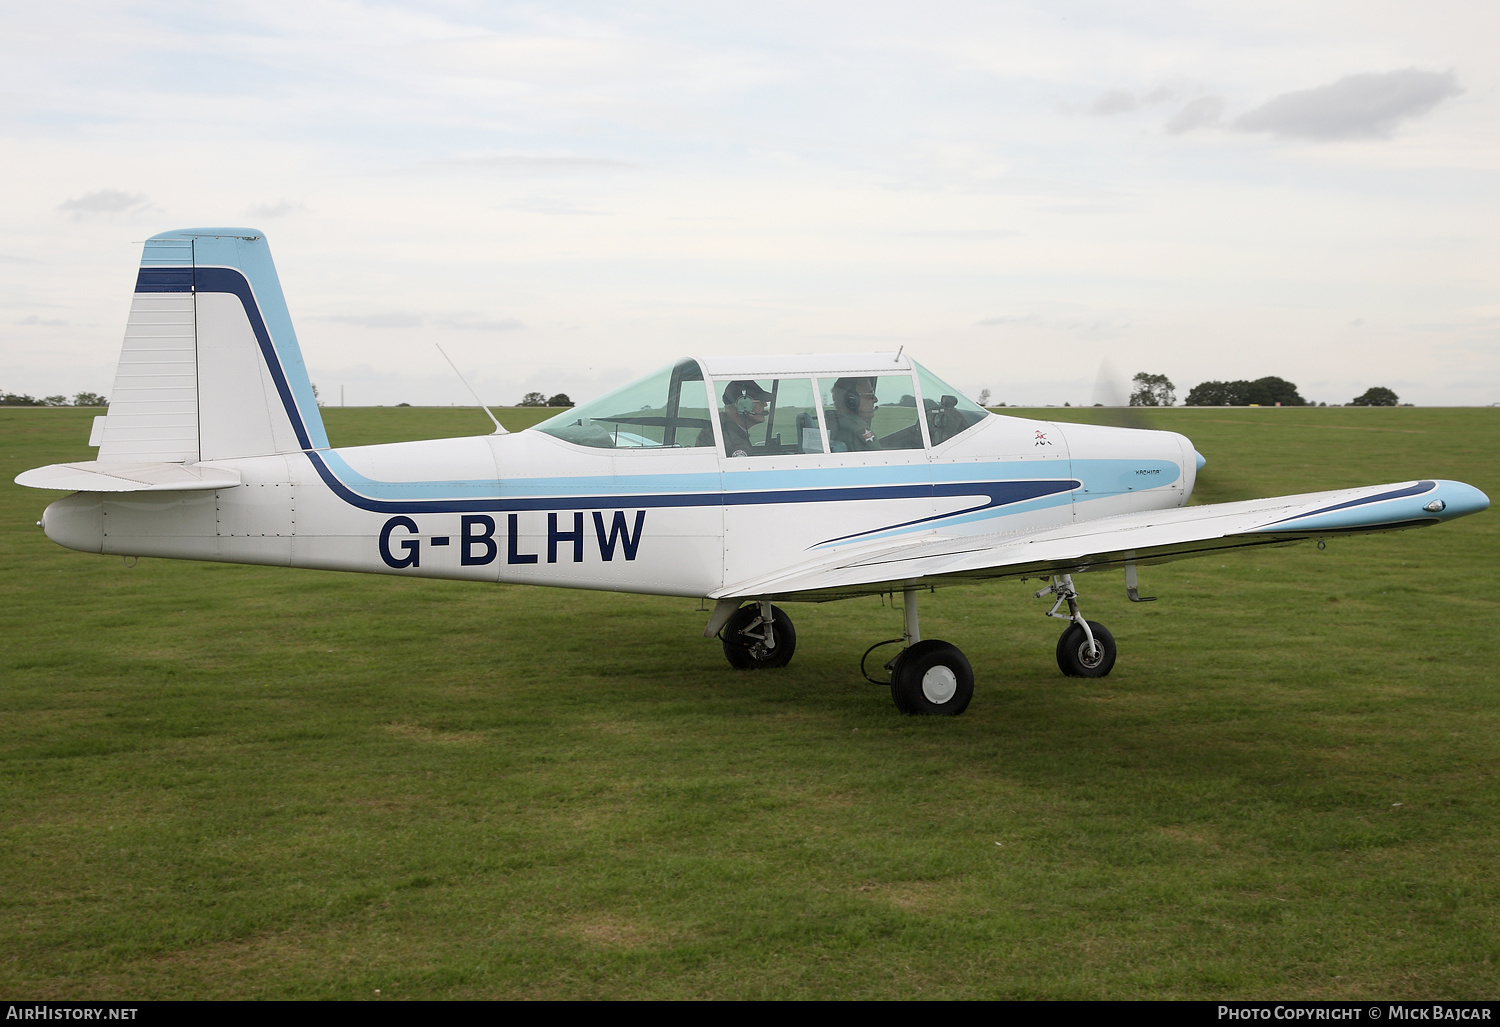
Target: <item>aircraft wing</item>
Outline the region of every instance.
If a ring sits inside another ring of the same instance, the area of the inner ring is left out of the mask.
[[[1159,563],[1222,549],[1285,544],[1332,535],[1396,530],[1436,523],[1488,508],[1489,500],[1482,491],[1458,481],[1424,480],[1230,503],[1185,507],[1100,518],[1044,531],[957,537],[936,533],[822,553],[801,564],[724,587],[710,598],[728,599],[770,596],[814,601],[888,592],[910,587],[998,577],[1035,577],[1105,568],[1130,562]]]

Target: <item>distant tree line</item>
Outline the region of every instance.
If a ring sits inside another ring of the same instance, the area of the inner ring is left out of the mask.
[[[1191,388],[1184,401],[1185,406],[1302,406],[1311,404],[1300,395],[1295,384],[1279,377],[1269,376],[1257,380],[1207,381]],[[1134,375],[1130,406],[1172,406],[1175,401],[1175,386],[1165,375],[1141,372]],[[1398,406],[1399,398],[1391,389],[1383,387],[1373,387],[1347,404],[1353,406]]]
[[[1240,380],[1230,381],[1207,381],[1196,386],[1186,395],[1185,406],[1247,406],[1251,405],[1270,406],[1299,406],[1308,405],[1293,383],[1275,376],[1269,376],[1253,381]]]
[[[75,395],[71,401],[65,395],[55,395],[38,398],[28,395],[0,391],[0,406],[55,407],[104,407],[109,404],[106,397],[90,392],[81,392]]]
[[[576,404],[565,394],[559,393],[547,398],[541,392],[530,392],[525,395],[518,405],[522,407],[571,407]]]

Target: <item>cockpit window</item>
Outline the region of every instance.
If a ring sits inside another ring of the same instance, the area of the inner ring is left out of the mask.
[[[714,445],[707,386],[698,363],[690,358],[622,387],[598,399],[570,409],[532,428],[576,445],[614,449],[693,448]]]
[[[722,400],[719,416],[725,456],[732,457],[776,456],[825,452],[823,438],[819,427],[812,380],[807,378],[725,379],[711,384]]]
[[[924,444],[918,418],[916,397],[910,374],[872,376],[848,376],[818,379],[829,436],[830,450],[834,453],[853,453],[884,450],[921,450]]]
[[[916,364],[916,372],[922,395],[931,443],[935,446],[964,432],[990,415],[984,408],[962,396],[957,390],[942,381],[925,368]]]

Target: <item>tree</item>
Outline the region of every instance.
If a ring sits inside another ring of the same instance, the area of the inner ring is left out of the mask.
[[[73,405],[79,407],[108,407],[108,401],[106,397],[90,392],[80,392],[74,398]]]
[[[1190,390],[1185,400],[1186,406],[1230,406],[1245,405],[1250,383],[1244,380],[1232,381],[1215,381],[1202,382]]]
[[[1175,385],[1164,375],[1139,372],[1133,378],[1134,388],[1129,398],[1129,406],[1148,406],[1152,407],[1171,406],[1175,404]]]
[[[523,398],[518,405],[522,407],[542,407],[547,405],[547,401],[541,392],[529,392]]]
[[[1191,389],[1185,400],[1186,406],[1242,406],[1251,405],[1274,406],[1278,404],[1285,406],[1306,406],[1306,401],[1299,395],[1294,384],[1278,377],[1271,376],[1251,381],[1244,380],[1203,382]]]
[[[6,392],[0,392],[0,406],[44,406],[44,402],[26,394],[17,394]]]
[[[42,402],[45,406],[52,407],[61,407],[69,405],[67,397],[63,395],[51,395],[44,398]]]
[[[978,404],[982,407],[988,407],[991,396],[991,390],[987,388],[980,390],[978,398]]]
[[[1354,406],[1398,406],[1398,395],[1388,388],[1382,387],[1372,387],[1364,393],[1352,400],[1349,405]]]
[[[561,392],[550,397],[545,401],[545,405],[549,407],[572,407],[576,404],[565,394]]]
[[[1300,396],[1294,384],[1281,378],[1272,376],[1258,379],[1251,383],[1247,399],[1249,404],[1256,404],[1264,406],[1305,406],[1307,401]]]

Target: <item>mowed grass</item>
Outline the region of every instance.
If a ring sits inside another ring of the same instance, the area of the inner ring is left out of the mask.
[[[865,646],[899,632],[899,614],[875,599],[793,607],[800,650],[784,672],[731,672],[692,601],[157,560],[124,561],[61,550],[33,526],[50,495],[10,484],[23,468],[89,457],[87,411],[0,409],[0,993],[13,998],[378,998],[1487,997],[1500,995],[1499,511],[1431,529],[1211,557],[1141,570],[1150,605],[1127,604],[1119,573],[1080,576],[1086,614],[1111,626],[1122,655],[1104,681],[1063,679],[1036,582],[954,587],[923,598],[923,633],[961,645],[979,678],[973,705],[957,720],[904,718],[857,670]],[[1208,458],[1197,495],[1211,501],[1430,476],[1460,478],[1500,497],[1500,409],[1162,410],[1155,423],[1188,434]],[[340,445],[484,431],[476,410],[326,409],[330,435]],[[1102,411],[1047,409],[1044,417],[1095,417]],[[537,412],[503,412],[515,427]]]

